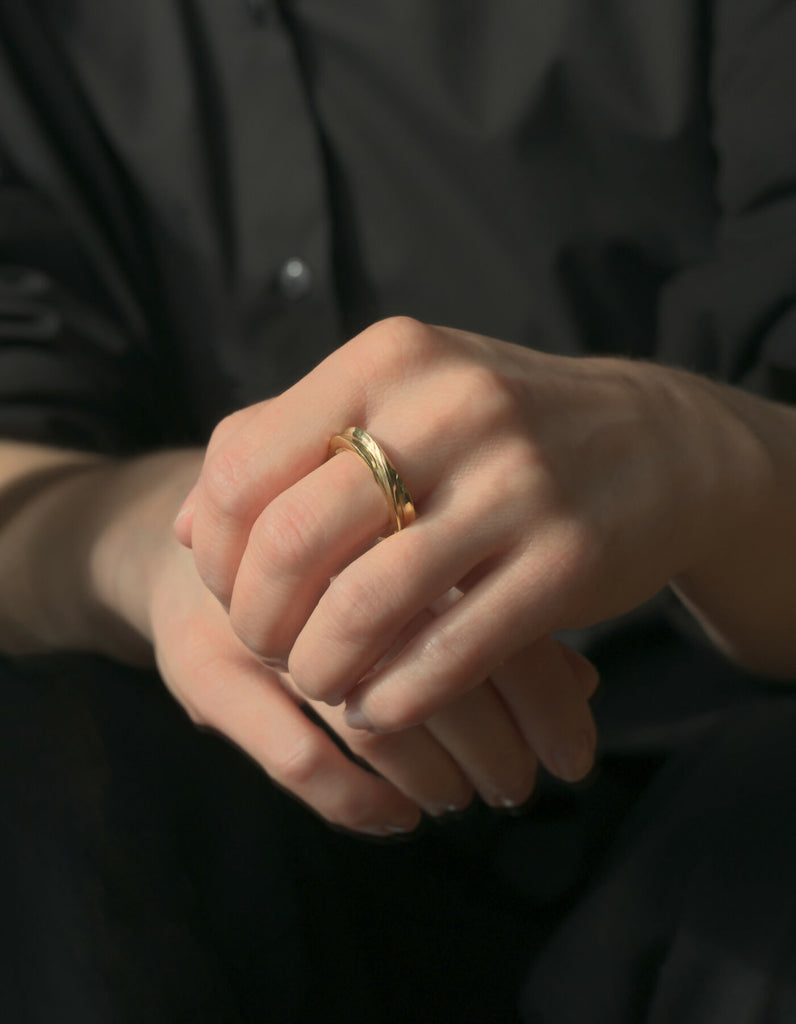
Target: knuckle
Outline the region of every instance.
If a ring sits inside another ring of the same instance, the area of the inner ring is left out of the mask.
[[[302,791],[319,775],[323,765],[323,745],[319,737],[311,732],[305,732],[280,754],[270,767],[270,774],[276,782],[291,791]]]
[[[537,534],[541,515],[551,510],[557,514],[560,504],[554,482],[550,480],[542,456],[528,439],[514,435],[503,439],[501,445],[488,453],[488,457],[482,459],[479,469],[480,486],[477,500],[482,520],[490,524],[499,523],[506,540],[523,543]],[[532,520],[528,513],[529,509],[536,510]]]
[[[260,402],[234,410],[219,421],[212,431],[207,447],[208,452],[212,453],[229,442],[234,434],[241,435],[245,438],[246,434],[250,432],[250,427],[272,403],[274,399],[267,399]]]
[[[206,459],[201,478],[205,500],[216,513],[220,513],[224,518],[239,519],[244,512],[244,500],[246,492],[245,481],[245,460],[238,457],[226,448],[220,448],[213,456]]]
[[[491,366],[482,362],[472,361],[467,363],[462,372],[461,386],[463,394],[485,408],[489,408],[490,402],[502,409],[505,405],[514,404],[514,392],[508,380]]]
[[[525,453],[526,458],[534,451],[534,447],[529,441],[529,435],[525,419],[527,407],[527,395],[521,393],[521,386],[509,376],[488,365],[477,363],[468,366],[462,386],[466,407],[472,411],[474,418],[471,422],[481,435],[487,437],[501,437],[506,441],[523,439],[526,443],[516,447]]]
[[[389,589],[384,587],[378,579],[361,573],[348,572],[336,577],[331,583],[323,599],[324,613],[328,620],[333,636],[343,638],[355,646],[365,646],[381,629],[381,621],[390,617]]]
[[[428,325],[411,317],[403,316],[392,316],[377,322],[360,336],[361,343],[378,363],[383,367],[397,367],[402,370],[415,365],[419,362],[425,362],[439,344],[438,332]]]
[[[237,639],[256,657],[275,668],[277,660],[286,653],[279,649],[279,645],[271,635],[249,603],[241,602],[237,596],[237,591],[233,590],[229,613],[230,626]]]
[[[287,494],[272,502],[261,515],[250,541],[256,561],[270,570],[295,573],[303,571],[313,562],[319,546],[324,541],[324,527],[311,503],[296,495]]]
[[[211,434],[207,447],[207,453],[211,455],[221,448],[236,430],[241,419],[243,410],[239,410],[226,416],[216,424]]]
[[[456,630],[437,624],[435,628],[423,639],[419,653],[420,658],[431,672],[440,671],[446,676],[473,657],[474,652],[463,644],[462,638]]]
[[[511,382],[492,367],[479,362],[458,360],[449,362],[445,395],[451,396],[448,400],[443,399],[431,411],[434,432],[467,439],[467,447],[482,454],[481,462],[489,466],[505,451],[512,451],[515,458],[522,453],[527,457],[533,449],[523,418],[523,408]],[[521,441],[525,442],[528,452],[524,451]]]
[[[433,330],[426,324],[412,317],[399,315],[386,318],[379,323],[379,327],[386,337],[401,347],[425,347],[433,335]]]
[[[326,808],[325,817],[332,824],[339,827],[355,831],[368,826],[372,823],[374,809],[371,804],[355,792],[350,790],[339,792],[330,805]]]

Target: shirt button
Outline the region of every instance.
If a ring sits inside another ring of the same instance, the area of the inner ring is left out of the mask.
[[[305,261],[299,257],[289,257],[279,269],[277,281],[280,292],[286,299],[297,300],[308,294],[312,287],[313,282],[311,270]]]

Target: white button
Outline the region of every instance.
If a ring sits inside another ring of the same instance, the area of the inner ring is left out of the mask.
[[[306,262],[299,257],[289,257],[281,267],[278,274],[278,284],[282,295],[291,300],[299,299],[306,295],[312,288],[312,273]]]

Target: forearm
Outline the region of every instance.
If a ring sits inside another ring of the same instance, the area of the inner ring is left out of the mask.
[[[135,661],[148,659],[147,593],[150,574],[161,564],[167,547],[172,544],[170,523],[200,464],[200,452],[170,452],[127,461],[113,461],[88,454],[7,442],[0,445],[0,650],[15,654],[54,649],[83,649]]]

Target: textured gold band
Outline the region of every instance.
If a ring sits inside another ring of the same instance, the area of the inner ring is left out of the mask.
[[[358,456],[370,469],[374,478],[384,494],[390,511],[393,517],[396,533],[415,520],[415,508],[409,492],[404,482],[378,443],[363,429],[356,427],[349,427],[341,434],[333,436],[329,443],[329,453],[331,457],[341,451],[348,451]]]

